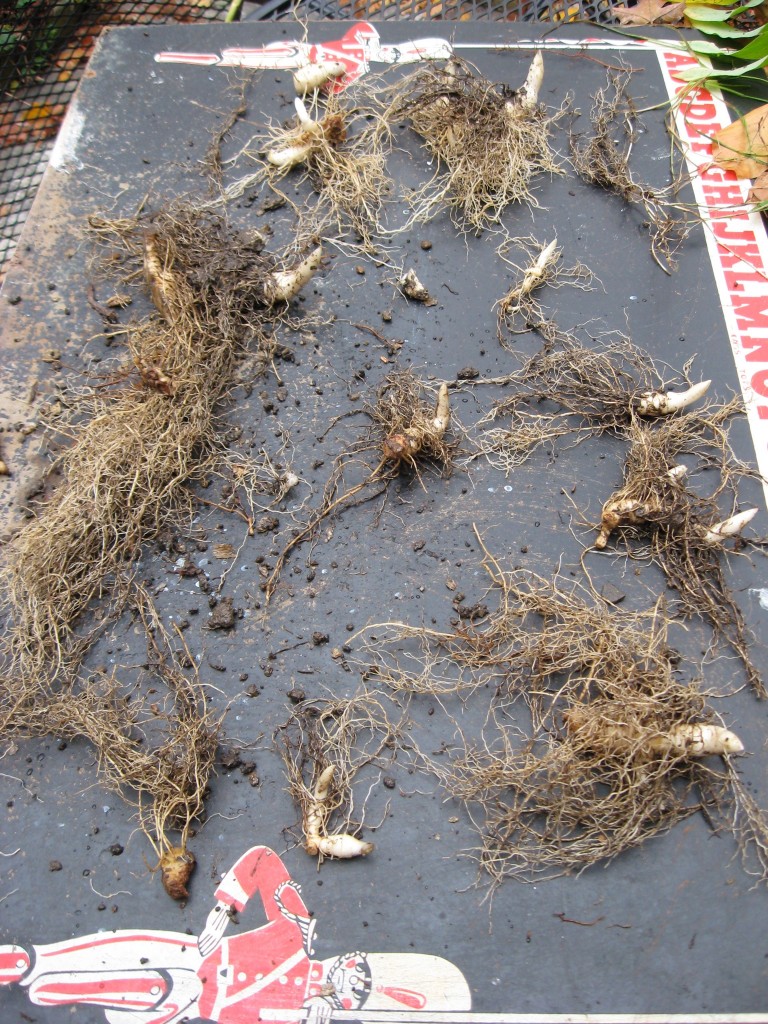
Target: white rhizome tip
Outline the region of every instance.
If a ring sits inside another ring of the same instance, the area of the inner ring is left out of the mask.
[[[713,545],[718,544],[729,537],[737,536],[756,514],[759,509],[753,508],[736,514],[708,528],[704,535],[705,542]]]
[[[507,104],[507,109],[511,115],[516,116],[533,111],[537,107],[539,93],[543,83],[544,71],[543,53],[538,49],[533,58],[526,79],[522,85],[515,93],[512,99]]]
[[[267,161],[274,166],[283,169],[289,169],[306,160],[312,151],[313,138],[323,131],[320,123],[312,119],[304,103],[300,98],[296,98],[294,104],[299,125],[303,130],[301,138],[306,141],[300,141],[295,144],[269,150],[266,154]]]
[[[311,278],[320,266],[322,261],[323,251],[321,246],[317,246],[297,267],[290,271],[276,271],[271,276],[271,280],[267,285],[265,289],[267,301],[270,305],[290,301]]]
[[[723,755],[743,753],[744,745],[737,735],[724,727],[705,723],[701,724],[692,723],[679,725],[669,733],[654,738],[650,743],[656,752],[693,757],[702,757],[714,755]]]
[[[328,813],[327,804],[335,769],[333,765],[328,765],[317,779],[311,802],[305,811],[304,824],[305,839],[304,848],[311,855],[318,855],[340,859],[350,859],[367,855],[375,849],[373,844],[346,833],[340,833],[329,835],[325,834],[325,826]]]
[[[309,63],[298,69],[293,76],[294,87],[300,96],[304,96],[319,89],[332,79],[342,76],[346,70],[344,64],[338,61],[321,61],[316,63]]]
[[[711,380],[706,380],[693,385],[684,391],[680,392],[648,392],[641,397],[638,406],[639,415],[650,417],[668,415],[683,410],[695,402],[705,394],[711,385]]]

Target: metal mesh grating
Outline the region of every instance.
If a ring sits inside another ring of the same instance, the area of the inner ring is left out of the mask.
[[[223,19],[231,0],[190,0],[179,2],[106,2],[102,0],[1,0],[0,5],[0,275],[14,247],[43,174],[57,131],[98,36],[103,28],[110,25],[144,24],[174,21],[184,22]]]
[[[353,20],[357,19],[438,21],[443,20],[515,21],[541,21],[557,23],[563,21],[590,21],[604,24],[611,23],[614,0],[393,0],[305,0],[300,9],[302,15],[312,20]],[[266,0],[249,17],[260,20],[281,20],[294,18],[294,8],[290,0]]]

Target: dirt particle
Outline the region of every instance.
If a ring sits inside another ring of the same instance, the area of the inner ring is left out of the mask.
[[[228,630],[233,628],[235,623],[235,611],[233,607],[233,599],[230,597],[223,597],[213,610],[207,621],[207,628],[211,630]]]

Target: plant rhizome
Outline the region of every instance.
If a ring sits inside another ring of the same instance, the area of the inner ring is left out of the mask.
[[[730,756],[744,749],[738,737],[717,722],[705,696],[694,681],[683,680],[684,663],[668,641],[669,622],[662,601],[646,612],[621,612],[596,595],[519,571],[504,571],[486,551],[485,565],[498,596],[498,606],[481,623],[464,622],[449,633],[395,622],[370,626],[377,638],[366,645],[375,660],[367,675],[403,691],[416,679],[418,692],[428,692],[426,672],[399,671],[390,650],[406,647],[412,664],[421,658],[435,677],[461,676],[451,689],[471,691],[466,707],[476,706],[481,694],[493,693],[482,732],[463,735],[457,748],[438,760],[422,754],[421,765],[438,777],[448,794],[464,803],[482,841],[471,854],[490,878],[492,889],[507,877],[528,881],[581,871],[669,830],[677,822],[701,810],[733,832],[752,870],[764,881],[768,876],[768,826],[730,764]],[[445,701],[447,690],[438,679],[433,692]],[[414,654],[409,645],[415,638],[421,650]]]
[[[543,59],[537,51],[523,86],[517,90],[490,82],[459,57],[453,57],[443,66],[428,64],[406,76],[392,87],[393,95],[388,120],[407,118],[414,131],[421,137],[428,152],[440,162],[435,176],[411,197],[412,222],[426,222],[446,206],[458,228],[479,231],[497,225],[506,207],[514,202],[537,206],[532,184],[537,175],[561,172],[548,143],[556,116],[552,117],[537,100],[543,76]]]
[[[445,472],[450,471],[457,443],[446,438],[451,418],[448,389],[445,382],[438,388],[436,397],[433,390],[422,383],[411,369],[391,371],[378,388],[374,404],[365,410],[372,421],[372,427],[365,436],[337,457],[318,509],[313,512],[308,523],[281,551],[268,581],[263,587],[268,600],[274,592],[287,557],[293,549],[312,537],[321,522],[350,503],[370,500],[386,489],[388,483],[401,473],[411,471],[420,477],[420,466],[436,464]],[[362,466],[362,478],[355,483],[344,483],[353,466],[359,471]],[[366,458],[375,453],[379,461],[372,467]]]
[[[479,439],[479,446],[492,463],[508,471],[526,461],[537,448],[566,438],[572,446],[590,436],[604,434],[623,435],[637,417],[660,417],[685,407],[706,391],[709,382],[698,383],[679,393],[670,391],[650,356],[621,335],[599,346],[587,347],[572,336],[559,333],[556,346],[547,345],[526,360],[521,369],[503,377],[486,379],[483,383],[503,386],[511,393],[494,403],[489,413],[479,422],[483,425],[508,417],[508,426],[485,429]],[[686,371],[683,375],[686,385],[690,383]]]
[[[108,384],[95,386],[83,401],[83,419],[69,424],[70,443],[58,460],[63,482],[8,547],[2,575],[2,603],[8,626],[0,651],[0,732],[59,733],[68,721],[67,735],[80,734],[95,742],[100,765],[108,777],[113,738],[131,729],[131,712],[105,688],[103,698],[76,677],[83,657],[109,616],[104,600],[119,608],[128,593],[132,566],[142,547],[168,525],[191,513],[194,499],[189,487],[211,464],[221,448],[217,427],[218,408],[246,346],[254,343],[269,354],[276,323],[287,319],[288,297],[297,290],[295,273],[281,269],[277,258],[264,252],[262,237],[234,232],[224,220],[180,203],[147,218],[93,222],[93,229],[112,244],[121,244],[134,277],[141,271],[158,312],[124,329],[128,357]],[[113,773],[162,805],[165,788],[177,786],[179,768],[172,759],[153,762],[154,780],[149,780],[140,757],[125,757]],[[307,268],[319,264],[317,252],[299,265],[298,281],[306,281]],[[195,701],[188,705],[187,741],[194,743]],[[201,711],[199,741],[206,750],[209,741],[205,713]],[[41,705],[60,709],[48,717],[40,715]],[[162,829],[153,840],[163,847]],[[160,812],[163,822],[178,817]]]
[[[604,502],[595,548],[604,549],[619,530],[633,557],[648,557],[661,567],[685,617],[708,620],[717,636],[729,642],[742,660],[751,687],[760,698],[766,696],[766,689],[749,654],[749,635],[742,613],[727,585],[722,563],[727,539],[738,534],[754,512],[754,508],[723,521],[722,506],[727,502],[734,509],[737,502],[736,486],[741,478],[757,478],[756,472],[736,460],[728,440],[728,421],[744,411],[741,401],[736,398],[724,406],[707,408],[651,424],[635,419],[626,433],[630,443],[625,461],[623,484]],[[703,479],[716,478],[709,494],[701,495],[687,485],[688,469],[682,458],[694,456]]]
[[[360,840],[354,833],[360,830],[353,822],[353,789],[357,773],[368,765],[383,766],[391,761],[396,754],[403,713],[390,698],[363,688],[350,699],[301,700],[287,722],[276,730],[275,735],[287,772],[291,797],[301,810],[304,849],[313,856],[343,858],[368,855],[374,845]]]
[[[380,112],[372,102],[354,100],[354,90],[348,89],[342,94],[330,93],[321,101],[318,93],[308,110],[302,99],[295,99],[296,115],[283,124],[270,127],[266,139],[260,135],[245,146],[244,154],[259,162],[259,169],[224,188],[222,193],[226,200],[242,195],[245,190],[266,182],[284,201],[291,202],[280,187],[289,174],[297,180],[307,179],[316,195],[314,203],[300,208],[291,203],[299,216],[302,235],[322,235],[332,232],[341,237],[351,230],[356,233],[366,251],[374,250],[376,237],[383,233],[380,218],[383,203],[392,186],[386,167],[386,154],[390,131]]]
[[[548,317],[540,303],[537,293],[542,287],[558,288],[566,285],[589,291],[593,275],[585,265],[578,263],[572,267],[562,266],[562,249],[558,248],[556,239],[543,246],[533,238],[512,239],[510,244],[516,244],[522,248],[527,258],[526,266],[520,267],[512,264],[519,273],[513,285],[496,304],[497,314],[497,336],[501,344],[506,347],[506,333],[523,333],[533,330],[537,331],[547,343],[553,344],[564,336],[557,324]],[[505,262],[511,262],[501,253]]]

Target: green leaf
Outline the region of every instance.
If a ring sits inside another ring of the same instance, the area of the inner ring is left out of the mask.
[[[749,0],[749,2],[735,9],[727,9],[719,10],[705,5],[697,4],[692,4],[686,5],[685,14],[691,21],[708,23],[711,22],[725,22],[743,13],[750,8],[758,6],[763,0]]]
[[[736,51],[724,49],[723,47],[715,43],[703,40],[692,40],[689,44],[689,49],[696,54],[707,55],[717,55],[724,59],[732,56]]]
[[[0,27],[0,51],[4,51],[13,50],[19,41],[19,37],[11,31]]]
[[[734,58],[748,61],[757,59],[763,57],[768,57],[768,31],[765,25],[763,27],[761,33],[752,41],[732,55]]]
[[[745,38],[757,36],[762,30],[762,26],[755,29],[746,31],[727,25],[714,25],[706,23],[701,23],[689,18],[693,28],[707,35],[714,35],[724,38]]]
[[[709,79],[734,78],[743,78],[747,72],[763,67],[768,61],[768,56],[749,64],[743,65],[734,69],[715,69],[707,68],[702,65],[684,69],[675,72],[675,77],[684,81],[702,83]]]

